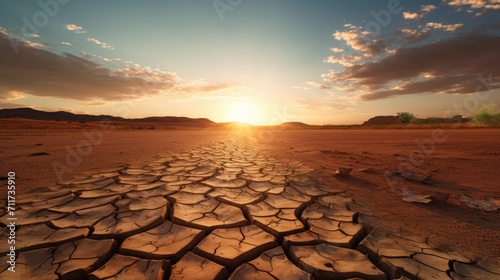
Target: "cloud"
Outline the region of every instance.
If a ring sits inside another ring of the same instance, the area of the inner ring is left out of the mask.
[[[326,89],[330,88],[328,87],[323,84],[316,82],[310,81],[305,83],[316,88],[321,89]]]
[[[420,13],[414,12],[403,12],[403,17],[404,19],[421,20],[425,17],[424,16],[435,9],[436,9],[436,6],[432,5],[422,5],[421,8]]]
[[[469,34],[447,40],[438,41],[422,46],[410,48],[399,48],[393,54],[375,61],[350,66],[339,72],[330,71],[322,76],[326,84],[331,88],[339,88],[348,86],[358,92],[362,92],[361,98],[365,100],[374,100],[396,95],[424,93],[440,93],[463,94],[487,90],[486,86],[479,88],[480,83],[477,77],[481,74],[490,75],[496,79],[500,78],[500,69],[497,64],[500,59],[500,37],[480,34]],[[500,83],[492,80],[489,87],[498,87]]]
[[[440,29],[449,32],[453,32],[462,27],[463,27],[463,24],[445,24],[432,22],[428,22],[426,25],[427,28]]]
[[[46,42],[35,42],[27,40],[23,41],[29,46],[39,48],[49,48],[54,46],[50,43]]]
[[[171,72],[162,71],[138,65],[133,65],[117,70],[111,70],[103,64],[67,53],[57,54],[47,50],[37,48],[24,41],[17,41],[19,53],[14,54],[9,40],[16,40],[9,38],[5,33],[0,33],[0,74],[0,96],[5,100],[14,97],[13,92],[20,92],[31,95],[40,96],[72,99],[82,101],[119,101],[132,100],[162,94],[176,98],[180,97],[184,98],[209,94],[213,94],[236,87],[234,84],[225,83],[211,84],[201,81],[193,81],[189,79],[182,78]]]
[[[422,19],[422,15],[421,15],[417,13],[407,12],[403,12],[403,18],[406,19]]]
[[[459,10],[463,8],[461,7],[467,6],[467,13],[475,13],[476,16],[480,16],[487,12],[491,11],[500,10],[500,1],[498,0],[453,0],[448,2],[448,5],[453,6]]]
[[[93,38],[88,38],[87,41],[92,42],[100,46],[105,49],[114,50],[114,47],[97,39]]]
[[[345,51],[343,49],[337,48],[331,48],[331,51],[335,53],[339,53]]]
[[[68,24],[64,25],[64,26],[67,30],[72,31],[75,33],[80,34],[87,33],[87,31],[86,31],[81,27],[74,24]]]
[[[73,43],[69,42],[63,42],[65,41],[61,42],[61,45],[72,46],[74,46]]]
[[[361,27],[350,24],[343,25],[349,29],[342,31],[337,30],[333,34],[333,36],[336,40],[345,42],[345,44],[354,50],[364,53],[365,56],[370,56],[377,55],[385,49],[385,42],[379,39],[372,40],[367,38],[368,35],[370,35],[370,32],[366,31]],[[330,49],[335,53],[339,52],[340,49],[336,48]]]
[[[496,10],[500,10],[500,1],[496,0],[453,0],[448,2],[448,5],[453,6],[459,8],[462,6],[468,6],[472,9]]]
[[[358,61],[362,59],[362,57],[358,55],[343,55],[340,57],[330,56],[326,61],[326,62],[331,63],[336,63],[340,64],[344,66],[352,66],[353,64],[352,62]]]
[[[406,43],[415,43],[421,41],[425,39],[430,36],[430,31],[428,30],[422,30],[422,31],[407,29],[409,28],[402,28],[404,29],[400,29],[396,30],[395,34],[398,36],[404,36]]]
[[[428,13],[437,8],[435,7],[437,6],[431,5],[422,5],[421,7],[421,11],[427,14]]]
[[[0,101],[8,101],[20,99],[24,98],[26,95],[25,93],[17,91],[10,91],[8,92],[0,92]]]

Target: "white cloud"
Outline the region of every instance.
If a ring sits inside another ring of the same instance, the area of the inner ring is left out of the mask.
[[[432,5],[422,5],[421,7],[421,11],[427,13],[431,12],[432,10],[436,9],[436,6]]]
[[[350,29],[343,31],[337,30],[333,35],[336,40],[343,41],[350,47],[355,50],[363,52],[369,56],[380,53],[385,46],[384,42],[380,40],[366,40],[366,36],[370,33],[362,29],[364,28],[349,24],[344,25]]]
[[[422,20],[426,14],[427,15],[430,12],[437,8],[433,5],[421,5],[420,13],[414,12],[403,12],[403,18],[405,19]]]
[[[92,42],[100,46],[105,49],[114,50],[114,47],[97,39],[93,38],[88,38],[87,41]]]
[[[441,29],[448,32],[453,32],[462,27],[463,27],[463,24],[446,24],[431,22],[430,22],[426,24],[427,29],[428,28],[439,29]]]
[[[328,58],[326,61],[326,62],[331,63],[337,63],[347,67],[349,67],[353,65],[352,61],[353,62],[358,61],[362,59],[362,57],[358,55],[342,55],[340,58],[332,56],[328,57]]]
[[[69,42],[63,42],[65,41],[61,42],[61,45],[71,46],[75,46],[73,44]]]
[[[403,18],[406,19],[422,19],[422,15],[421,15],[417,13],[407,12],[403,12]]]
[[[10,101],[20,99],[25,97],[27,95],[23,92],[17,91],[11,91],[7,92],[0,92],[0,100],[3,101]]]
[[[404,35],[406,43],[414,43],[422,40],[426,38],[430,35],[430,31],[427,29],[421,31],[417,30],[407,29],[409,28],[404,28],[396,31],[397,36],[398,35]]]
[[[448,1],[448,5],[457,7],[469,5],[471,9],[493,9],[497,10],[500,9],[500,1],[498,0],[453,0],[449,2]]]
[[[75,33],[80,34],[87,33],[87,31],[86,31],[81,27],[74,24],[68,24],[64,25],[65,28],[70,31],[74,31]]]

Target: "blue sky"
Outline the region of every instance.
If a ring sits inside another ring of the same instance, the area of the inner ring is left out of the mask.
[[[359,123],[375,115],[391,115],[401,111],[409,111],[421,116],[441,116],[450,110],[457,114],[467,114],[481,104],[498,103],[499,66],[491,63],[500,59],[498,51],[500,23],[499,18],[500,4],[494,0],[410,1],[253,1],[243,0],[187,1],[105,1],[44,0],[40,1],[5,1],[0,4],[0,34],[5,42],[0,50],[0,59],[7,61],[0,68],[0,107],[28,107],[45,110],[57,110],[136,117],[171,115],[194,117],[207,117],[218,122],[237,120],[260,124],[271,124],[284,121],[301,121],[314,124],[342,124]],[[473,94],[488,90],[485,95]]]

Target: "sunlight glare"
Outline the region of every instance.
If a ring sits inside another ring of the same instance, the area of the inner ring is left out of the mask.
[[[259,120],[259,113],[257,108],[254,104],[250,103],[233,103],[235,104],[231,104],[229,110],[228,114],[228,118],[230,121],[234,121],[243,123],[256,124]]]

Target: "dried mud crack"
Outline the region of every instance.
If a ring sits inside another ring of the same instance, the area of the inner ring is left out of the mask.
[[[311,174],[311,169],[299,162],[285,162],[259,151],[248,141],[242,138],[211,143],[177,155],[159,156],[144,166],[133,165],[97,170],[87,177],[72,179],[33,194],[18,196],[17,212],[18,222],[16,246],[18,252],[15,274],[7,270],[7,246],[1,246],[0,279],[278,279],[500,279],[500,264],[498,258],[475,262],[457,253],[440,251],[430,245],[427,240],[410,234],[385,232],[372,224],[363,224],[363,206],[354,202],[355,195],[317,181]],[[7,233],[6,211],[3,207],[2,230]],[[7,234],[3,234],[0,241],[5,245]]]

